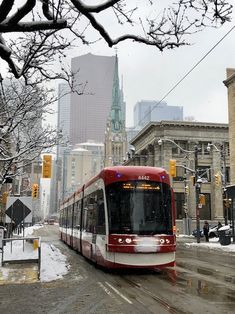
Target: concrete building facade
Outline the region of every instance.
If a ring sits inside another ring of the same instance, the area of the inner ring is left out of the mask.
[[[157,167],[159,166],[169,170],[169,163],[171,159],[176,159],[177,173],[175,178],[172,178],[172,185],[175,192],[175,199],[177,223],[178,227],[182,230],[182,218],[188,217],[192,219],[192,228],[195,227],[196,211],[196,198],[195,187],[192,178],[195,173],[195,145],[199,150],[197,158],[198,163],[197,170],[202,182],[201,187],[201,193],[205,195],[206,203],[200,210],[201,225],[205,219],[213,222],[224,221],[225,212],[223,206],[223,178],[222,173],[226,172],[226,185],[230,180],[230,172],[228,124],[207,123],[176,121],[162,121],[160,122],[151,122],[139,132],[139,133],[131,142],[135,149],[135,154],[124,164],[135,165],[147,165]],[[219,185],[216,185],[215,176],[220,173],[221,181]],[[226,157],[222,159],[221,147]],[[208,152],[208,143],[212,144]],[[159,145],[159,139],[161,139],[161,145]]]
[[[62,132],[63,138],[63,143],[58,145],[57,148],[57,155],[58,157],[62,155],[63,154],[63,150],[65,149],[67,145],[65,144],[69,141],[70,137],[70,117],[71,97],[71,92],[70,88],[68,84],[62,84],[62,83],[58,85],[58,108],[57,127],[58,131]]]
[[[62,200],[70,195],[94,176],[100,171],[103,166],[104,158],[104,143],[97,143],[90,141],[88,142],[79,144],[72,148],[64,151],[62,159],[62,183],[61,188],[59,194],[59,199]]]
[[[228,110],[229,130],[229,141],[231,155],[230,153],[231,176],[231,180],[230,184],[235,185],[235,69],[233,68],[228,68],[227,71],[227,78],[224,82],[225,86],[227,87],[228,95]]]
[[[72,70],[75,74],[75,84],[80,85],[79,93],[74,93],[71,95],[70,130],[70,144],[73,145],[91,140],[98,142],[104,142],[106,123],[111,108],[112,100],[112,94],[115,60],[115,56],[100,56],[89,53],[85,55],[74,58],[72,58],[71,65]]]

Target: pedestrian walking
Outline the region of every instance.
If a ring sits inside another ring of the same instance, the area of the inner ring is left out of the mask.
[[[204,235],[207,243],[208,241],[209,243],[209,225],[207,221],[204,222],[203,231]]]

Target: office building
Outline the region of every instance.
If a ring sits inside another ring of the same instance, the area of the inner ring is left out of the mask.
[[[71,67],[73,72],[75,73],[75,83],[79,88],[78,93],[73,93],[71,97],[70,144],[73,145],[91,140],[98,142],[104,142],[105,131],[107,119],[112,105],[112,93],[114,73],[115,56],[100,56],[89,53],[72,59]]]
[[[151,121],[173,120],[178,120],[182,121],[183,119],[183,107],[177,106],[168,106],[166,102],[164,101],[159,102],[159,101],[146,100],[142,100],[138,102],[137,102],[134,108],[134,127],[140,126],[142,127],[144,126]]]
[[[58,113],[57,124],[57,128],[59,132],[62,132],[63,138],[63,142],[57,146],[57,157],[61,156],[69,141],[70,135],[70,117],[71,97],[71,92],[70,88],[68,84],[60,83],[58,87]]]

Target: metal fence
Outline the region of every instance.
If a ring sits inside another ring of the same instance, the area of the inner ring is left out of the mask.
[[[40,279],[41,259],[41,244],[40,237],[29,237],[25,238],[8,238],[2,239],[2,258],[1,262],[3,267],[5,264],[14,263],[37,263],[38,265],[38,279]],[[22,244],[22,250],[24,253],[25,247],[25,242],[29,242],[32,243],[34,251],[35,250],[37,249],[37,258],[31,258],[27,257],[26,259],[5,259],[4,256],[4,248],[6,244],[6,243],[10,242],[10,246],[11,254],[14,250],[13,241],[23,241]]]

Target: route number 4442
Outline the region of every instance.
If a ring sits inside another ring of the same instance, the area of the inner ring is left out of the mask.
[[[150,180],[150,177],[148,176],[138,176],[138,179],[141,180]]]

